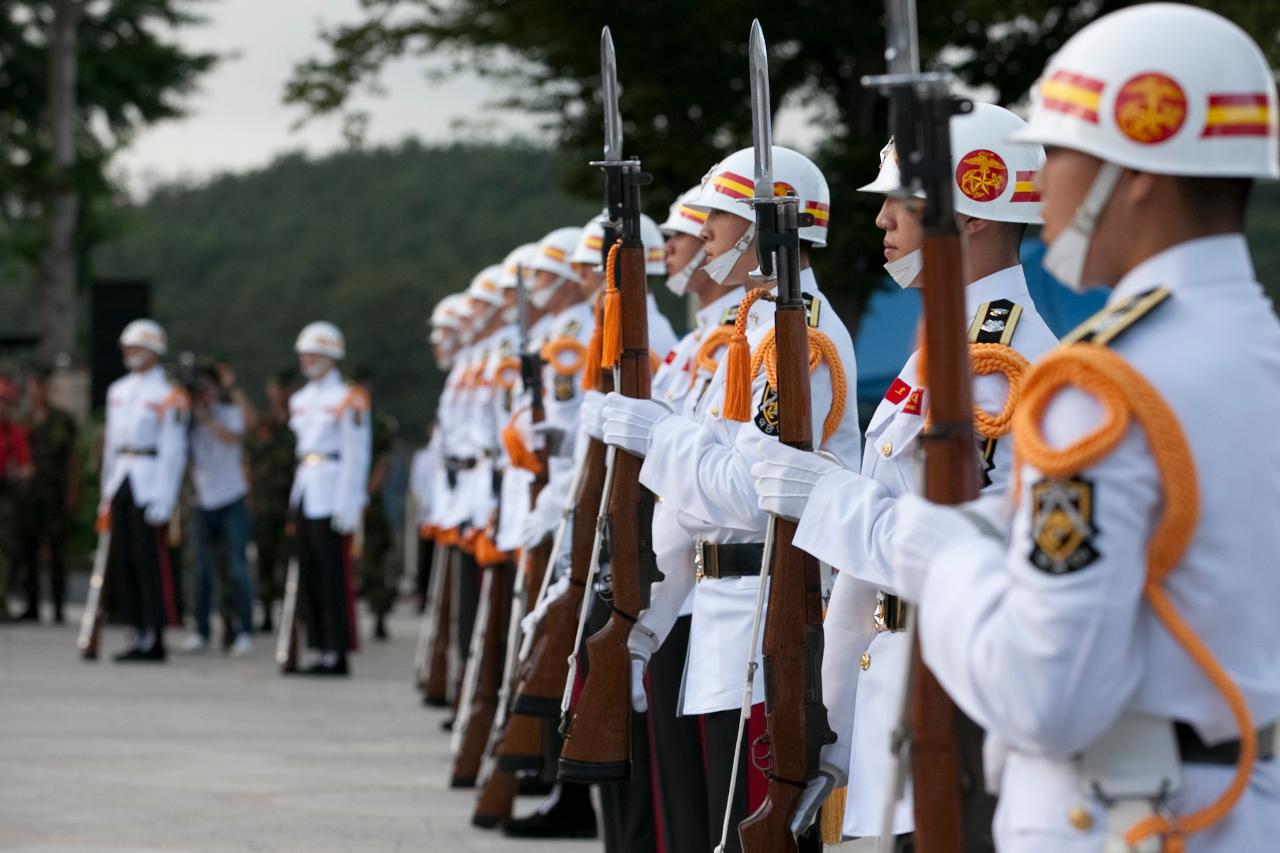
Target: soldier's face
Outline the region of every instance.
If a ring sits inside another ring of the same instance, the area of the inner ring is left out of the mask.
[[[883,247],[885,261],[894,261],[922,247],[923,243],[923,231],[918,219],[900,198],[886,196],[875,221],[876,225],[884,232]]]
[[[666,268],[668,276],[673,276],[685,267],[702,246],[702,241],[697,238],[687,234],[677,232],[668,237],[665,245],[666,255]]]
[[[718,210],[712,210],[703,226],[701,234],[709,261],[730,250],[746,231],[751,224],[749,220]]]
[[[1047,148],[1045,164],[1037,174],[1035,184],[1041,195],[1043,223],[1042,238],[1049,245],[1066,230],[1092,184],[1101,164],[1100,160],[1082,152],[1060,148]]]
[[[122,348],[122,358],[126,368],[132,371],[143,371],[148,369],[158,361],[156,355],[143,347],[128,346]]]
[[[574,268],[581,278],[580,290],[583,296],[588,299],[595,294],[604,282],[604,275],[602,271],[598,271],[595,265],[589,264],[575,264]]]
[[[311,353],[300,353],[299,358],[299,368],[303,375],[312,380],[319,379],[329,372],[335,363],[332,359],[322,355]]]

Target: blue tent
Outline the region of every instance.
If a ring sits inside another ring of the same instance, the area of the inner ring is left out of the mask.
[[[913,350],[920,309],[919,291],[900,289],[886,277],[885,285],[873,295],[854,340],[858,372],[857,393],[860,422],[864,427],[886,390]],[[1024,241],[1021,255],[1031,295],[1043,317],[1055,334],[1062,336],[1101,308],[1106,295],[1104,290],[1079,295],[1067,290],[1043,269],[1042,260],[1046,246],[1037,238]]]

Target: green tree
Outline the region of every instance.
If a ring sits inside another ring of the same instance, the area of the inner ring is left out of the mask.
[[[0,114],[0,266],[14,271],[35,269],[47,237],[52,196],[71,187],[79,199],[74,250],[84,257],[109,229],[116,192],[108,172],[111,159],[142,127],[183,114],[182,100],[217,60],[213,54],[188,52],[173,40],[172,30],[201,22],[193,10],[206,0],[72,0],[76,17],[74,164],[68,171],[56,166],[48,112],[50,83],[49,52],[57,4],[65,8],[68,0],[11,0],[0,4],[0,92],[5,93]],[[74,323],[75,308],[67,312],[66,323]]]
[[[621,96],[629,153],[640,156],[656,182],[645,198],[646,211],[658,217],[676,194],[696,182],[716,158],[751,142],[746,49],[749,22],[758,16],[769,39],[774,104],[807,103],[816,106],[823,140],[816,154],[827,175],[834,198],[831,243],[814,258],[831,297],[841,302],[846,317],[856,317],[880,277],[880,237],[870,225],[879,200],[853,191],[872,176],[888,130],[883,100],[859,85],[861,76],[883,71],[884,34],[879,1],[794,0],[784,4],[759,0],[653,0],[600,4],[582,0],[361,0],[362,20],[322,31],[328,54],[298,64],[285,96],[314,114],[348,112],[352,94],[376,83],[380,69],[392,58],[452,54],[457,64],[515,83],[509,104],[545,117],[570,165],[562,180],[576,194],[595,198],[600,180],[582,165],[600,151],[601,119],[597,44],[601,26],[611,24],[619,53]],[[926,0],[920,4],[920,43],[926,59],[946,55],[960,78],[970,84],[992,87],[1000,103],[1021,100],[1053,51],[1093,17],[1131,3],[1114,0]],[[1280,4],[1250,0],[1201,2],[1236,19],[1279,57]]]

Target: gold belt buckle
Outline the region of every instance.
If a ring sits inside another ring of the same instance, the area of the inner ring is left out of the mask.
[[[705,576],[705,571],[704,542],[698,539],[695,543],[694,559],[695,571],[695,583],[701,582]]]
[[[319,464],[325,460],[325,455],[317,452],[310,453],[306,453],[302,458],[302,462],[304,466],[313,466]]]

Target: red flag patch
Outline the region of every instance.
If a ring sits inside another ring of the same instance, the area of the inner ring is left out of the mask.
[[[895,405],[899,404],[910,394],[912,390],[911,386],[904,381],[898,376],[889,387],[883,398]]]

